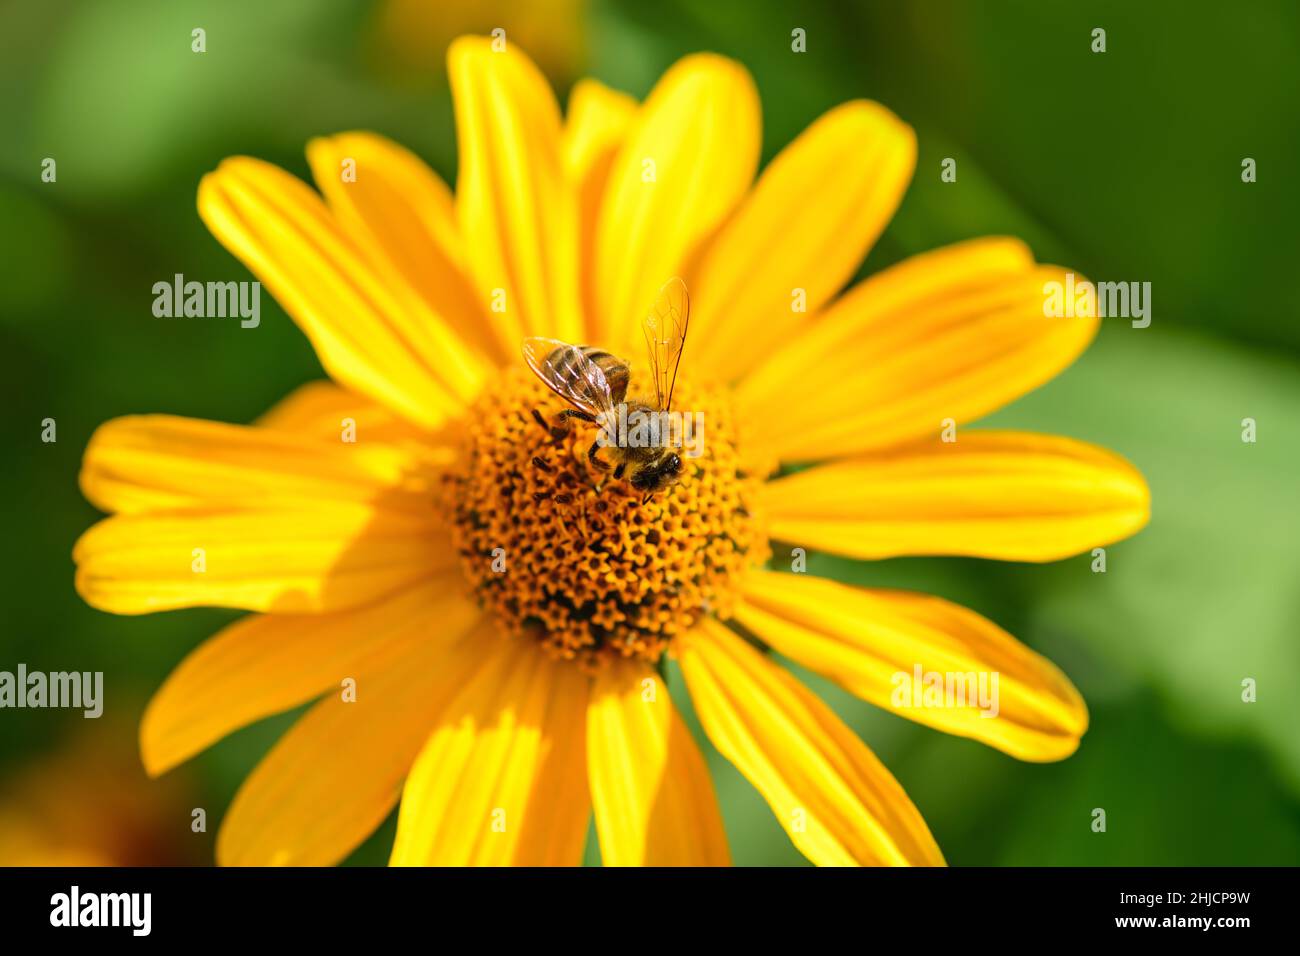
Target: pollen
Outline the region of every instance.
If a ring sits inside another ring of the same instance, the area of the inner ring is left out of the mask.
[[[761,477],[744,471],[734,414],[726,391],[678,382],[673,405],[705,427],[695,435],[697,457],[682,454],[682,479],[648,501],[623,478],[589,464],[587,456],[598,429],[575,418],[558,425],[557,415],[568,406],[523,369],[506,374],[469,414],[459,465],[445,476],[443,489],[454,517],[453,538],[466,575],[481,604],[511,633],[538,642],[552,654],[593,671],[612,656],[635,657],[657,664],[673,639],[706,614],[725,619],[731,615],[737,581],[746,568],[768,559],[768,543],[755,508]],[[601,448],[596,457],[609,462],[610,449]],[[630,396],[641,385],[634,377]]]

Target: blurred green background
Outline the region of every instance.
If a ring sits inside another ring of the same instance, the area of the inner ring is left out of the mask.
[[[677,56],[707,48],[739,58],[754,74],[763,100],[765,160],[828,107],[856,96],[881,100],[918,130],[917,175],[897,217],[862,270],[865,274],[915,252],[985,233],[1022,236],[1039,256],[1097,279],[1152,282],[1153,325],[1141,331],[1111,320],[1092,349],[1061,378],[991,418],[997,425],[1061,433],[1113,447],[1138,465],[1153,488],[1153,522],[1137,538],[1108,548],[1108,573],[1091,574],[1088,555],[1046,566],[913,559],[867,564],[814,556],[808,570],[855,582],[921,588],[978,609],[1060,664],[1088,699],[1093,725],[1072,760],[1034,766],[885,714],[809,677],[903,782],[953,864],[1292,864],[1300,860],[1300,426],[1300,186],[1300,13],[1295,2],[892,3],[616,2],[361,3],[265,0],[35,0],[0,4],[0,350],[5,460],[0,668],[104,670],[112,724],[56,711],[0,711],[0,831],[6,811],[49,776],[90,822],[121,830],[103,793],[174,793],[138,861],[210,862],[216,825],[240,781],[293,718],[290,714],[242,731],[156,784],[147,783],[128,746],[109,775],[47,770],[91,739],[129,738],[148,696],[183,655],[232,616],[203,610],[121,619],[91,610],[72,591],[71,544],[97,517],[75,486],[81,452],[95,426],[114,415],[157,411],[246,423],[321,369],[302,335],[267,296],[260,328],[154,319],[151,285],[177,272],[210,280],[248,277],[200,224],[193,201],[199,177],[230,153],[258,155],[307,177],[303,145],[313,135],[367,127],[406,143],[453,181],[456,151],[442,55],[452,35],[502,26],[548,70],[563,97],[576,77],[587,74],[641,97]],[[802,863],[756,793],[706,744],[738,864]],[[392,837],[392,820],[352,860],[382,864]],[[209,833],[190,833],[192,806],[208,809]],[[958,159],[958,182],[940,182],[941,158]],[[40,182],[42,158],[57,158],[58,183]],[[207,53],[190,53],[190,30],[207,30]],[[1258,421],[1258,443],[1241,442],[1242,418]],[[45,417],[57,419],[57,444],[39,441]],[[1091,832],[1092,808],[1106,808],[1108,832]],[[1092,28],[1107,30],[1107,52],[1090,52]],[[1257,160],[1258,182],[1241,182],[1242,158]],[[1241,702],[1242,679],[1257,680],[1258,702]],[[807,53],[790,52],[793,28],[807,31]]]

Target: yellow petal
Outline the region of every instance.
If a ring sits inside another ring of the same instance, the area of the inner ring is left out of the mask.
[[[1045,317],[1045,283],[1066,281],[1064,269],[1034,265],[1027,249],[1015,240],[985,238],[911,258],[855,286],[811,324],[806,334],[777,351],[739,385],[737,399],[743,417],[764,423],[764,436],[783,462],[840,457],[938,435],[949,419],[961,424],[985,415],[1053,378],[1083,351],[1096,333],[1096,317]]]
[[[209,606],[287,613],[332,611],[359,606],[394,592],[453,564],[456,559],[444,526],[435,516],[420,521],[408,513],[387,511],[364,504],[337,502],[312,509],[288,506],[244,509],[198,508],[114,516],[91,527],[74,546],[77,590],[88,604],[111,613],[139,614],[184,607]]]
[[[900,591],[857,588],[801,574],[754,572],[744,584],[744,602],[737,608],[736,619],[775,650],[828,677],[864,699],[902,716],[955,735],[973,738],[1025,761],[1060,760],[1074,752],[1089,722],[1086,707],[1077,690],[1055,666],[976,613],[936,597]],[[937,674],[950,694],[926,698],[926,683]]]
[[[563,153],[570,176],[577,181],[584,181],[594,168],[610,157],[620,144],[636,113],[637,103],[634,98],[592,79],[582,79],[576,83],[570,95],[562,136]]]
[[[365,396],[350,391],[328,380],[315,380],[296,388],[255,421],[256,426],[318,438],[333,438],[340,434],[343,419],[382,415],[385,425],[401,420],[389,410]]]
[[[588,773],[603,863],[613,866],[724,866],[730,863],[725,833],[706,765],[659,676],[643,664],[618,660],[603,670],[594,683],[587,715]]]
[[[442,351],[447,336],[438,334],[436,320],[412,292],[374,272],[361,249],[343,230],[316,193],[292,176],[267,163],[245,157],[228,158],[199,184],[198,212],[215,236],[265,284],[311,341],[326,371],[339,383],[381,402],[421,427],[434,428],[459,411],[481,386],[482,375],[463,349]]]
[[[340,441],[336,427],[334,441],[292,435],[284,431],[163,415],[116,418],[97,428],[85,452],[80,480],[84,496],[102,510],[129,513],[207,505],[264,507],[268,502],[363,502],[421,518],[430,512],[429,498],[436,472],[393,446],[372,442],[351,444]]]
[[[571,663],[553,661],[533,642],[505,638],[491,653],[491,659],[437,718],[434,729],[412,767],[404,789],[391,861],[392,865],[513,865],[536,866],[576,865],[581,862],[591,805],[586,782],[584,729],[588,679]]]
[[[626,136],[610,171],[597,229],[595,288],[597,309],[593,318],[598,341],[617,351],[640,339],[639,324],[664,281],[682,272],[699,243],[710,236],[749,188],[757,165],[760,146],[760,115],[757,94],[749,74],[736,62],[711,54],[696,54],[680,60],[664,74],[647,99]]]
[[[459,686],[476,672],[483,658],[474,644],[481,628],[468,633],[426,623],[425,639],[390,647],[371,658],[359,672],[341,675],[355,678],[355,699],[344,701],[342,687],[311,708],[272,749],[242,785],[222,823],[217,842],[217,862],[225,866],[332,865],[346,857],[387,817],[398,797],[404,777],[436,717]]]
[[[914,132],[884,107],[867,101],[854,101],[830,110],[803,132],[767,166],[754,188],[710,245],[691,277],[693,335],[690,360],[720,380],[731,381],[802,331],[809,320],[851,277],[900,204],[915,165],[916,141]],[[802,291],[803,302],[794,301],[795,289]]]
[[[594,267],[596,231],[600,209],[613,160],[636,113],[638,103],[631,97],[609,88],[594,80],[582,79],[571,91],[563,135],[563,146],[566,166],[578,206],[580,295],[586,316],[595,315]],[[596,341],[596,334],[589,322],[584,322],[583,342]]]
[[[392,448],[385,455],[399,451],[407,460],[409,469],[430,475],[440,474],[459,457],[461,451],[460,422],[454,421],[435,431],[418,428],[383,405],[328,381],[322,380],[301,385],[254,422],[257,426],[301,437],[357,446],[386,445]]]
[[[298,387],[259,418],[254,425],[300,436],[340,441],[350,420],[355,427],[358,441],[375,441],[396,444],[427,438],[429,432],[416,428],[381,404],[326,380],[318,380]]]
[[[699,717],[711,741],[760,791],[798,849],[817,865],[943,865],[943,858],[920,814],[896,780],[850,729],[823,703],[785,671],[715,620],[706,617],[696,629],[678,639],[678,655]]]
[[[1149,491],[1141,474],[1122,458],[1096,446],[1065,438],[1027,433],[976,430],[960,432],[956,442],[933,441],[817,467],[768,483],[761,492],[771,535],[780,540],[866,560],[905,555],[959,555],[1023,561],[1056,560],[1128,537],[1144,526],[1149,518]]]
[[[443,634],[461,633],[479,615],[473,605],[459,594],[455,577],[447,573],[363,608],[323,615],[254,615],[239,620],[200,645],[174,670],[151,700],[142,720],[140,736],[142,759],[149,774],[160,774],[251,722],[298,706],[368,667],[373,660],[413,641],[428,642]]]
[[[351,132],[312,140],[306,148],[314,179],[338,220],[378,274],[389,275],[391,284],[404,283],[418,294],[429,313],[422,320],[429,323],[439,348],[460,353],[472,346],[479,363],[490,356],[492,366],[516,355],[501,351],[496,336],[490,331],[487,307],[464,272],[462,244],[451,191],[422,160],[394,142],[372,133]],[[462,355],[462,361],[474,361],[474,355]]]
[[[490,311],[490,323],[507,355],[517,356],[524,335],[542,335],[574,342],[581,331],[577,292],[577,219],[575,197],[568,184],[562,153],[559,107],[545,78],[513,43],[500,53],[492,50],[493,41],[480,37],[462,37],[450,45],[448,63],[457,124],[459,171],[456,200],[470,268],[485,303],[493,303],[493,289],[505,292],[504,311]]]

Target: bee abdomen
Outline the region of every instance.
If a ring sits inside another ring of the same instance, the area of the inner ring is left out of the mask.
[[[585,345],[576,347],[587,359],[599,367],[604,374],[609,385],[613,401],[616,405],[624,400],[630,381],[630,369],[623,360],[600,348]],[[565,354],[565,350],[557,348],[548,359],[548,362],[565,381],[571,381],[582,374],[572,353]]]

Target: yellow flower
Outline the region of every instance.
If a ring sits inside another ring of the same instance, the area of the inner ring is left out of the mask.
[[[91,605],[125,615],[207,604],[253,611],[186,658],[151,702],[140,733],[146,769],[158,775],[254,719],[316,701],[247,779],[222,824],[217,858],[228,864],[331,864],[344,858],[400,803],[393,864],[578,864],[592,812],[606,864],[726,864],[730,858],[705,762],[662,684],[661,655],[676,657],[708,738],[759,790],[796,846],[816,864],[941,864],[944,860],[921,815],[889,772],[835,714],[759,647],[766,646],[898,714],[1028,760],[1059,760],[1075,750],[1088,722],[1082,697],[1055,667],[983,617],[933,596],[859,588],[761,566],[778,540],[783,567],[793,546],[862,558],[925,554],[1048,562],[1128,536],[1148,520],[1148,491],[1140,474],[1114,454],[1067,438],[975,429],[941,442],[941,422],[969,423],[1055,376],[1089,344],[1096,318],[1044,319],[1042,287],[1065,270],[1037,264],[1021,242],[1001,238],[970,241],[905,261],[838,295],[898,205],[915,164],[914,133],[881,105],[855,100],[824,114],[754,178],[760,149],[759,103],[747,71],[719,55],[691,55],[669,69],[643,104],[588,80],[576,86],[563,120],[549,85],[522,53],[463,37],[448,54],[461,159],[455,196],[418,158],[378,136],[357,132],[312,141],[307,152],[322,197],[280,169],[250,158],[227,159],[200,184],[198,210],[215,235],[264,282],[310,339],[333,382],[305,385],[251,428],[153,415],[109,421],[89,443],[81,481],[88,499],[111,513],[76,545],[77,587]],[[707,412],[708,447],[680,484],[646,504],[619,480],[598,491],[584,457],[591,430],[558,437],[531,415],[561,407],[522,366],[519,343],[528,334],[599,345],[630,357],[641,314],[670,275],[685,276],[694,304],[679,386],[682,406]],[[999,675],[997,717],[974,706],[913,706],[894,692],[918,667],[922,673]],[[817,463],[783,477],[778,463]]]

